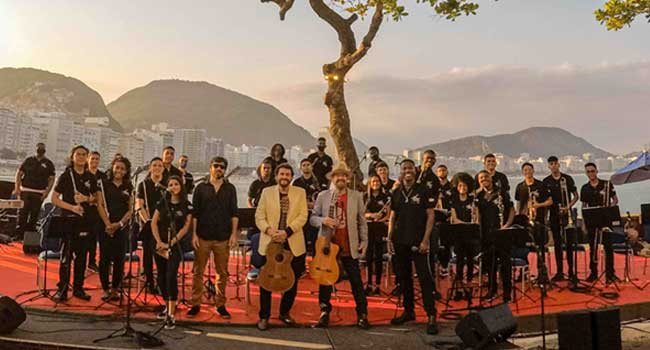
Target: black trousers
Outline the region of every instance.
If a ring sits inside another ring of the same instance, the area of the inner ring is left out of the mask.
[[[488,272],[488,288],[490,293],[496,293],[498,288],[497,275],[497,270],[499,273],[503,288],[503,295],[510,295],[512,292],[512,262],[511,258],[514,256],[520,257],[522,255],[517,253],[515,254],[507,249],[498,249],[493,245],[492,245],[485,248],[484,255],[485,256],[486,268]]]
[[[178,298],[178,271],[182,256],[181,255],[181,250],[180,245],[177,244],[171,248],[169,259],[164,258],[158,254],[154,255],[158,273],[158,286],[161,292],[163,299],[167,301],[176,301]]]
[[[364,292],[363,283],[361,277],[358,259],[341,256],[340,260],[343,268],[346,272],[351,286],[355,302],[357,315],[367,315],[367,300]],[[321,311],[331,312],[332,308],[331,301],[331,294],[333,290],[333,286],[319,285],[319,304]]]
[[[439,225],[434,225],[431,234],[430,238],[430,242],[429,259],[428,259],[430,266],[430,271],[432,272],[434,284],[434,290],[436,289],[435,282],[436,268],[436,264],[438,260],[438,254],[440,246],[440,234]]]
[[[614,268],[614,257],[613,250],[612,233],[602,232],[602,243],[604,247],[605,257],[605,268],[606,276],[609,277],[614,276],[615,273]],[[594,239],[596,235],[596,229],[588,227],[588,234],[590,250],[590,268],[591,274],[598,274],[598,262],[595,258],[598,253],[597,248],[594,244]]]
[[[82,290],[84,285],[84,278],[87,259],[87,252],[89,241],[88,233],[85,233],[85,236],[66,237],[62,242],[61,251],[61,255],[59,273],[59,280],[58,287],[59,291],[66,293],[70,282],[70,275],[72,266],[74,260],[74,273],[73,290],[78,291]]]
[[[575,230],[564,230],[564,237],[563,237],[560,219],[558,215],[551,215],[549,223],[553,236],[554,244],[554,253],[558,273],[563,273],[563,243],[565,243],[566,251],[566,257],[569,275],[573,274],[574,259],[574,254],[573,254],[576,237]]]
[[[36,231],[36,228],[42,203],[42,194],[33,192],[21,192],[20,199],[23,200],[24,205],[19,211],[16,229],[16,237],[22,240],[25,231]]]
[[[383,239],[387,234],[387,227],[384,223],[368,222],[368,245],[366,253],[367,279],[367,284],[380,286],[383,270],[384,241]],[[373,281],[373,275],[374,277],[374,284]]]
[[[474,274],[474,257],[477,253],[476,252],[478,249],[478,242],[457,242],[457,243],[454,249],[456,253],[457,265],[456,280],[462,280],[464,275],[467,277],[467,281],[472,281]],[[467,266],[467,272],[465,275],[464,270]]]
[[[297,292],[298,281],[300,277],[305,270],[305,254],[298,257],[294,257],[291,262],[291,266],[294,272],[295,280],[293,287],[282,294],[280,309],[280,315],[288,315],[294,303]],[[260,304],[259,319],[269,319],[271,312],[272,292],[260,287]]]
[[[438,250],[438,260],[442,267],[448,268],[450,260],[451,260],[452,242],[447,242],[443,241],[445,231],[444,230],[448,229],[447,224],[445,223],[440,223],[436,225],[438,227],[440,239],[440,246]]]
[[[400,276],[403,295],[403,300],[404,310],[408,312],[414,312],[415,305],[414,304],[413,267],[415,264],[415,269],[420,283],[422,298],[425,310],[428,316],[436,316],[436,311],[433,293],[435,289],[433,277],[430,269],[429,254],[421,254],[417,252],[412,252],[411,245],[405,245],[397,244],[394,246],[395,252],[395,258],[400,269]]]
[[[153,266],[155,250],[155,240],[150,232],[145,234],[141,236],[142,241],[143,253],[143,266],[145,278],[145,283],[149,285],[156,285],[156,280],[154,279]]]
[[[313,256],[315,255],[315,244],[318,234],[318,228],[314,227],[309,224],[309,220],[303,227],[303,233],[305,237],[306,248],[308,255]]]
[[[105,234],[105,228],[103,223],[99,217],[94,224],[92,224],[91,231],[89,234],[88,255],[88,265],[90,266],[96,264],[97,248],[98,241],[101,237],[102,234]]]
[[[111,237],[106,233],[102,232],[99,237],[100,252],[99,269],[99,275],[101,284],[103,289],[107,290],[111,288],[116,289],[120,288],[124,274],[124,268],[126,249],[125,245],[127,243],[125,239],[126,234],[126,229],[122,229],[115,232],[115,236]],[[112,267],[112,278],[109,282],[109,276],[111,273],[111,265]]]

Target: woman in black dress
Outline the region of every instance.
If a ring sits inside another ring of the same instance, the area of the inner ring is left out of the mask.
[[[130,179],[131,164],[127,158],[123,157],[112,161],[111,170],[109,177],[100,179],[97,195],[98,211],[100,217],[104,224],[105,229],[99,236],[100,253],[99,272],[103,293],[102,300],[106,301],[119,298],[118,292],[123,278],[126,249],[126,239],[129,220],[132,214],[133,200],[133,189]],[[109,276],[112,264],[112,281],[109,282]]]
[[[151,228],[156,244],[156,253],[155,257],[158,273],[158,286],[165,301],[167,308],[157,316],[165,319],[165,329],[171,329],[176,328],[174,315],[178,296],[177,275],[182,256],[182,251],[180,243],[184,236],[188,233],[192,219],[192,207],[186,196],[182,179],[177,176],[170,176],[167,185],[167,191],[164,197],[159,202],[153,215]]]

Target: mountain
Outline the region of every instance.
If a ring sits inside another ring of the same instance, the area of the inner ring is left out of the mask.
[[[587,141],[563,129],[554,127],[533,127],[511,134],[503,134],[491,136],[471,136],[422,147],[417,149],[434,149],[439,155],[462,157],[469,157],[491,153],[502,153],[511,157],[518,157],[522,153],[528,153],[533,157],[547,157],[551,155],[561,156],[568,155],[575,155],[579,156],[585,153],[590,153],[597,158],[603,158],[612,154],[594,146]]]
[[[281,141],[285,146],[300,145],[308,149],[314,145],[314,138],[303,128],[291,121],[287,116],[271,105],[254,99],[245,95],[205,82],[200,82],[177,80],[156,80],[145,86],[136,88],[126,93],[108,105],[108,109],[126,129],[144,128],[148,129],[153,124],[166,122],[175,127],[198,128],[205,128],[209,135],[218,137],[231,144],[243,144],[270,145]]]
[[[78,79],[47,71],[29,68],[0,68],[0,107],[8,108],[20,114],[31,111],[48,112],[61,112],[80,119],[87,117],[109,117],[109,127],[121,132],[121,126],[112,117],[107,109],[101,95]]]

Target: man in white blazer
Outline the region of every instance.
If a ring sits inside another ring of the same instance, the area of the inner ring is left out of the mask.
[[[298,281],[305,269],[305,243],[303,231],[303,226],[307,222],[308,212],[305,191],[301,188],[290,185],[293,175],[293,169],[289,164],[285,163],[277,166],[275,176],[277,185],[265,188],[263,191],[257,207],[255,216],[256,224],[261,233],[259,247],[259,254],[265,257],[270,242],[284,243],[284,248],[291,251],[294,256],[291,263],[296,279],[293,287],[282,295],[279,319],[287,325],[295,325],[295,321],[289,314],[294,302],[297,292]],[[267,330],[271,306],[271,292],[260,286],[260,303],[259,320],[257,326],[259,330]]]
[[[331,185],[329,190],[320,192],[316,200],[310,221],[311,225],[319,228],[319,236],[328,236],[332,242],[338,245],[340,249],[338,257],[343,268],[348,275],[355,301],[358,320],[356,325],[360,328],[365,329],[370,328],[367,317],[367,300],[365,294],[359,266],[359,258],[365,255],[368,242],[368,236],[367,223],[364,216],[365,208],[363,196],[360,192],[347,188],[347,184],[350,173],[344,166],[338,166],[331,174]],[[321,313],[319,320],[313,327],[322,328],[329,326],[329,315],[332,309],[331,300],[332,286],[326,285],[319,285],[319,302]]]

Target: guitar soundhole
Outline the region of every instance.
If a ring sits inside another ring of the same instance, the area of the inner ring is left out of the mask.
[[[282,263],[284,259],[283,255],[279,254],[275,255],[275,261],[278,263]]]

